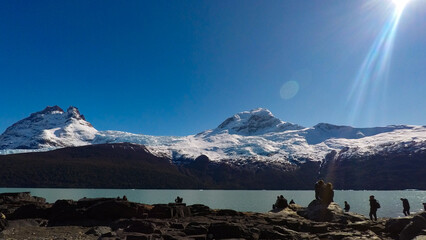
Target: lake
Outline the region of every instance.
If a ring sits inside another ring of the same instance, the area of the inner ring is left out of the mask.
[[[199,203],[206,205],[214,209],[233,209],[239,211],[266,212],[270,210],[278,195],[282,195],[290,201],[292,198],[298,205],[307,206],[314,198],[314,191],[298,190],[281,190],[277,191],[267,190],[163,190],[129,189],[70,189],[48,188],[0,188],[0,193],[9,192],[30,192],[34,196],[44,197],[47,201],[52,203],[59,199],[69,199],[76,200],[86,197],[90,198],[101,197],[115,197],[126,195],[129,201],[149,204],[174,202],[175,196],[181,196],[188,205]],[[342,207],[347,200],[351,207],[351,212],[356,212],[368,216],[369,208],[369,196],[373,194],[380,203],[381,207],[378,211],[378,217],[398,217],[403,216],[401,198],[407,198],[411,206],[411,212],[423,211],[423,207],[422,203],[426,202],[426,191],[411,190],[397,191],[349,191],[335,190],[335,194],[334,201]]]

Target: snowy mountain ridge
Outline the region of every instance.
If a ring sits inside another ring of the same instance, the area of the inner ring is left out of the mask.
[[[86,145],[91,143],[98,131],[88,122],[86,121],[84,116],[80,114],[77,108],[70,106],[65,113],[59,106],[55,106],[51,107],[47,107],[43,110],[32,114],[28,117],[19,121],[6,129],[4,133],[0,137],[0,149],[32,149],[55,148],[61,147]]]
[[[334,150],[345,156],[361,156],[382,153],[396,153],[402,151],[426,151],[426,128],[422,126],[399,125],[373,128],[357,128],[321,123],[309,128],[282,121],[274,116],[269,110],[260,108],[239,113],[227,119],[216,128],[192,135],[182,137],[164,136],[154,136],[116,131],[98,131],[80,115],[76,108],[70,107],[66,113],[56,106],[33,114],[28,118],[20,121],[8,128],[0,137],[0,152],[6,154],[19,152],[18,148],[35,149],[48,149],[70,146],[78,146],[92,144],[114,143],[127,142],[146,145],[150,152],[158,156],[166,157],[176,162],[188,159],[194,159],[203,154],[213,161],[257,161],[299,163],[310,161],[322,161],[328,153]]]

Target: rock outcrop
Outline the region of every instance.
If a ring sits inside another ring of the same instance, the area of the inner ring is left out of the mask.
[[[335,203],[325,206],[321,206],[314,201],[306,208],[292,203],[286,208],[265,213],[239,212],[227,209],[215,210],[203,205],[169,204],[162,204],[148,205],[130,202],[121,199],[105,198],[97,199],[82,199],[78,201],[66,200],[60,200],[52,204],[44,203],[44,211],[33,211],[31,218],[44,220],[28,220],[31,224],[40,223],[41,227],[47,229],[57,226],[81,226],[92,227],[84,233],[92,239],[222,239],[230,238],[237,239],[379,239],[409,239],[426,237],[426,212],[418,213],[408,217],[392,219],[383,219],[379,221],[370,221],[364,216],[344,211]],[[29,216],[24,214],[19,215],[14,212],[25,212],[33,202],[26,202],[7,215],[10,216]],[[26,193],[22,195],[24,199],[33,199]],[[8,234],[7,226],[4,234]],[[23,220],[12,220],[9,222],[18,221]]]

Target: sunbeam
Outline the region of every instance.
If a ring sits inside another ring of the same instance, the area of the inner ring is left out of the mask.
[[[393,0],[393,2],[395,6],[395,11],[397,15],[401,15],[407,4],[408,4],[409,0]]]
[[[348,116],[350,124],[353,124],[357,121],[361,111],[368,114],[371,119],[363,119],[369,121],[373,121],[378,112],[384,105],[383,96],[385,92],[387,81],[387,74],[392,52],[396,30],[402,14],[409,0],[393,0],[394,5],[394,9],[388,20],[373,43],[359,70],[349,94],[347,104],[350,111]]]

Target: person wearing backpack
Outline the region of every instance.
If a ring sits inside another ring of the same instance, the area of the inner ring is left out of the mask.
[[[372,221],[374,216],[374,220],[377,221],[377,209],[380,208],[380,204],[379,203],[374,197],[374,195],[371,195],[369,199],[370,203],[370,211],[369,216]]]

